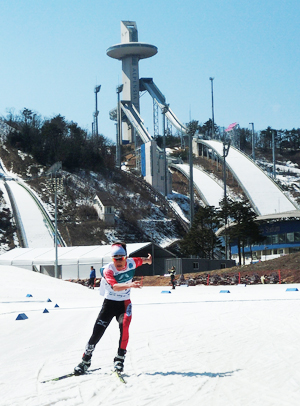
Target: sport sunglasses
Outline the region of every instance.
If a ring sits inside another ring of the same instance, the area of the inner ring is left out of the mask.
[[[115,261],[119,261],[127,259],[126,258],[126,256],[116,256],[114,257],[111,258]]]

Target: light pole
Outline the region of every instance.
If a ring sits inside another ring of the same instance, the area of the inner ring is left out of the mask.
[[[255,147],[254,132],[254,123],[250,123],[248,124],[252,125],[252,157],[255,162]]]
[[[190,229],[192,226],[192,224],[194,220],[194,197],[193,178],[193,162],[192,145],[193,133],[192,130],[189,136],[189,182],[190,202]]]
[[[98,116],[99,112],[97,106],[97,95],[100,91],[101,85],[97,85],[99,86],[95,86],[94,92],[95,94],[95,114],[94,112],[95,120],[95,128],[96,126],[95,131],[97,137],[98,135]]]
[[[214,78],[212,77],[209,78],[209,79],[211,82],[211,89],[212,105],[212,140],[214,137],[214,107],[213,90],[213,82]]]
[[[224,197],[225,201],[227,199],[226,184],[226,157],[228,156],[230,145],[230,140],[226,143],[227,142],[223,141],[223,168],[224,174],[223,172],[224,188]]]
[[[58,278],[58,243],[57,245],[58,239],[57,218],[57,174],[62,167],[62,162],[60,161],[52,165],[46,173],[46,174],[50,174],[55,177],[54,183],[55,203],[55,236],[54,240],[55,252],[55,278]]]
[[[116,143],[116,167],[120,169],[121,165],[121,153],[122,133],[122,114],[120,100],[120,93],[121,93],[123,89],[123,85],[119,85],[116,87],[117,97],[117,122]]]
[[[57,170],[55,173],[55,278],[58,278],[58,248],[57,239],[58,241],[57,234]]]
[[[276,176],[276,169],[275,152],[275,132],[276,131],[272,130],[272,148],[273,164],[273,177],[275,180]]]
[[[227,196],[226,181],[227,183],[226,174],[226,157],[228,156],[230,145],[230,140],[226,143],[225,139],[223,142],[223,172],[224,192],[225,212],[225,258],[227,261],[228,257],[228,250],[227,231],[227,220],[228,222],[227,213]]]
[[[165,197],[167,196],[168,192],[167,188],[168,182],[167,178],[168,172],[167,167],[166,148],[166,143],[165,124],[165,115],[168,110],[168,106],[169,107],[166,103],[162,110],[163,118],[163,147],[164,165],[164,193]]]

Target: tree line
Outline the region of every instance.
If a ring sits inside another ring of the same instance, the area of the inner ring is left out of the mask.
[[[69,122],[61,115],[57,115],[49,119],[43,119],[37,114],[30,109],[24,108],[20,115],[15,115],[11,113],[3,120],[9,125],[16,130],[9,133],[7,137],[7,143],[13,147],[16,147],[25,152],[32,155],[38,163],[45,166],[49,166],[56,162],[61,161],[63,166],[66,170],[73,171],[79,169],[98,171],[115,167],[115,148],[111,142],[102,135],[89,135],[87,131],[79,127],[77,123]]]
[[[263,242],[265,238],[261,232],[258,224],[255,220],[257,216],[247,199],[239,201],[234,201],[227,197],[220,202],[220,209],[217,209],[213,206],[199,207],[194,217],[194,220],[190,230],[180,242],[180,247],[181,251],[184,256],[196,256],[207,259],[216,259],[219,253],[226,257],[225,249],[229,254],[229,258],[231,258],[231,245],[237,245],[238,249],[239,264],[245,263],[245,247],[249,246],[251,251],[252,246]],[[219,237],[217,231],[222,229]]]
[[[73,121],[69,122],[61,115],[42,119],[40,115],[25,107],[21,113],[15,115],[11,112],[2,120],[18,131],[12,131],[8,136],[7,141],[11,146],[19,148],[23,151],[32,154],[39,164],[48,166],[58,161],[62,161],[64,168],[68,170],[74,170],[79,168],[89,170],[100,170],[104,168],[112,169],[115,165],[115,145],[103,135],[90,134]],[[255,133],[254,142],[256,148],[263,152],[271,151],[273,137],[275,142],[275,147],[281,153],[285,151],[294,151],[300,148],[300,128],[291,130],[273,129],[267,126],[267,129]],[[188,135],[200,134],[205,140],[213,138],[221,140],[225,139],[224,126],[223,128],[214,123],[214,134],[212,134],[212,120],[210,119],[200,125],[198,121],[193,120],[186,125]],[[236,128],[240,149],[245,152],[252,149],[252,130],[245,128]],[[180,134],[173,135],[166,128],[166,147],[171,148],[182,146],[182,138]],[[179,153],[184,160],[188,158],[185,139],[184,147]],[[156,140],[158,145],[162,147],[164,137],[158,136]]]
[[[7,141],[10,145],[32,155],[39,164],[49,166],[60,160],[66,170],[73,171],[79,169],[95,171],[101,171],[105,169],[113,169],[115,165],[115,145],[102,135],[90,134],[75,123],[66,121],[60,114],[49,119],[43,119],[36,113],[26,108],[18,115],[9,114],[3,120],[16,130],[9,133]],[[264,238],[260,233],[258,225],[255,221],[256,215],[247,200],[233,201],[228,198],[220,203],[220,210],[212,206],[198,208],[191,229],[180,242],[180,247],[182,254],[188,256],[192,255],[213,260],[219,251],[224,253],[224,240],[230,258],[232,245],[236,244],[238,248],[239,263],[245,260],[245,247],[264,242]],[[274,130],[269,127],[256,135],[255,146],[263,152],[272,149],[272,139],[275,139],[276,147],[282,150],[293,150],[300,147],[300,129],[286,130]],[[199,133],[206,139],[210,139],[212,135],[212,122],[210,118],[205,124],[200,124],[194,120],[187,124],[187,135]],[[238,128],[239,141],[241,150],[251,149],[252,141],[252,130],[245,128]],[[172,148],[182,145],[182,138],[180,134],[173,135],[166,130],[166,146]],[[214,138],[222,140],[224,136],[224,130],[214,124]],[[173,155],[180,154],[181,159],[188,159],[188,148],[184,148]],[[216,233],[220,227],[225,227],[221,238]],[[160,147],[163,140],[161,136],[156,139]],[[231,226],[227,227],[229,222]]]
[[[272,148],[272,139],[274,134],[275,147],[281,153],[284,151],[294,151],[300,148],[300,128],[288,130],[289,129],[275,129],[269,126],[267,128],[254,134],[254,146],[264,152],[270,151]],[[206,139],[212,139],[212,120],[210,119],[203,124],[199,124],[196,120],[191,121],[187,126],[188,130],[194,134],[197,133],[201,135]],[[239,148],[244,152],[252,148],[252,129],[238,127],[236,130],[239,141]],[[214,123],[214,138],[221,140],[225,138],[224,132],[226,127],[221,127]]]

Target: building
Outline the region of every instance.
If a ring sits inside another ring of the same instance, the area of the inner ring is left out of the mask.
[[[97,277],[100,277],[99,269],[103,266],[111,261],[111,245],[97,245],[93,246],[58,247],[58,277],[64,279],[83,279],[89,277],[91,264],[95,267]],[[49,248],[16,248],[0,255],[0,265],[14,266],[45,274],[51,276],[55,276],[55,247]],[[143,276],[164,275],[165,271],[165,260],[175,258],[175,255],[163,248],[151,242],[146,242],[142,243],[131,243],[127,244],[127,253],[129,257],[147,257],[150,252],[153,260],[152,265],[145,264],[137,268],[136,273],[137,276]]]
[[[235,260],[225,260],[227,259],[219,260],[214,260],[199,258],[170,258],[165,260],[166,271],[175,265],[177,275],[178,274],[196,273],[203,272],[208,272],[213,270],[217,270],[221,269],[230,268],[236,265]]]
[[[259,223],[261,233],[265,238],[264,242],[258,245],[246,245],[245,250],[246,263],[253,261],[263,261],[276,258],[285,255],[300,251],[300,210],[294,210],[296,211],[263,216],[258,216],[256,219]],[[232,259],[235,259],[238,263],[238,248],[236,244],[231,245],[231,253]]]
[[[115,212],[114,203],[112,199],[108,193],[104,191],[101,191],[96,194],[93,201],[93,205],[96,210],[98,214],[99,218],[107,224],[113,226],[115,223]]]

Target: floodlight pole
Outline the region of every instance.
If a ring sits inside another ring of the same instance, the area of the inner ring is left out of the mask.
[[[228,156],[230,145],[230,140],[226,144],[225,138],[224,136],[223,147],[223,174],[224,192],[225,212],[227,211],[227,196],[226,181],[227,183],[226,174],[226,157]],[[225,257],[226,261],[228,258],[228,250],[227,231],[227,223],[228,219],[226,214],[225,221]]]
[[[165,105],[162,110],[163,118],[163,147],[164,165],[164,196],[167,197],[168,193],[168,187],[167,189],[168,182],[168,178],[167,180],[168,174],[167,164],[166,151],[166,143],[165,124],[165,115],[168,110],[169,105],[165,104]]]
[[[194,194],[193,175],[193,162],[192,143],[193,135],[192,131],[189,135],[189,183],[190,203],[190,229],[191,229],[194,219]]]
[[[117,121],[116,142],[116,167],[120,169],[121,167],[121,154],[122,134],[122,115],[120,99],[120,93],[121,93],[123,89],[123,85],[119,85],[116,87],[117,97]]]
[[[209,78],[209,79],[211,82],[211,89],[212,105],[212,139],[214,139],[214,107],[213,90],[213,82],[214,78],[212,77]]]
[[[99,86],[95,86],[94,92],[95,94],[95,114],[94,112],[95,120],[95,128],[96,126],[95,130],[97,137],[98,135],[98,115],[99,113],[97,105],[97,95],[100,91],[101,87],[101,85],[97,85]]]
[[[273,163],[273,177],[275,180],[276,176],[276,168],[275,151],[275,132],[276,131],[272,130],[272,147]]]
[[[58,231],[57,230],[57,171],[55,171],[55,278],[58,278],[58,257],[57,236]]]
[[[252,157],[255,162],[255,141],[254,136],[255,138],[254,131],[254,123],[250,123],[248,124],[252,125]]]
[[[54,236],[55,256],[55,278],[58,278],[58,243],[57,245],[58,238],[57,217],[57,174],[62,167],[62,162],[57,162],[46,172],[49,176],[51,173],[51,180],[53,175],[55,177],[54,188],[55,211],[55,232]]]
[[[224,197],[225,201],[227,199],[226,182],[227,182],[226,177],[226,157],[228,156],[230,145],[230,141],[226,143],[224,140],[223,145],[223,165],[224,171],[223,175],[224,187]]]

